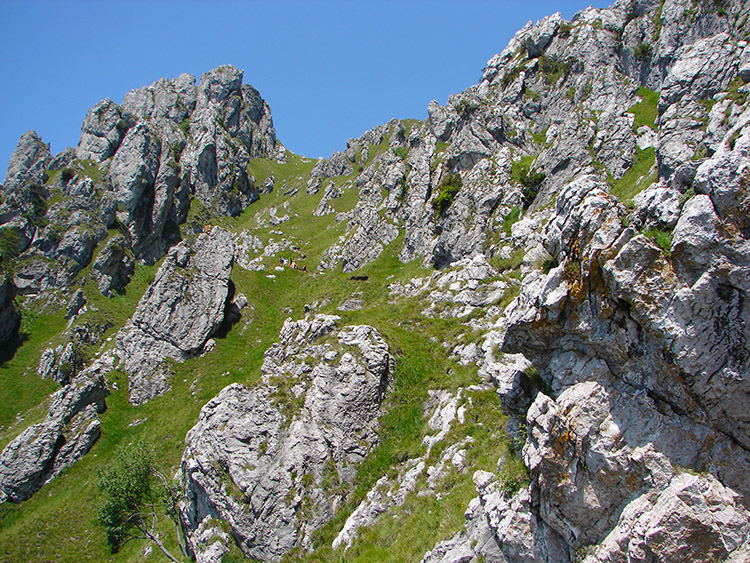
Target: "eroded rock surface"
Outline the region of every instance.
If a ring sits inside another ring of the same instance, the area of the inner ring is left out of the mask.
[[[117,335],[117,354],[122,362],[121,366],[129,375],[130,401],[137,405],[169,389],[167,366],[163,365],[166,358],[181,361],[200,352],[204,344],[218,328],[225,316],[225,305],[229,291],[229,278],[233,262],[234,248],[232,234],[215,226],[209,234],[201,234],[192,244],[182,243],[171,249],[155,278],[140,301],[133,316]]]
[[[20,502],[28,498],[44,485],[56,477],[61,471],[75,462],[88,452],[100,435],[100,425],[98,414],[105,409],[104,399],[110,393],[104,376],[113,369],[114,357],[107,353],[82,372],[67,385],[52,395],[47,415],[43,422],[30,426],[6,446],[0,455],[0,502]]]
[[[381,408],[391,377],[392,361],[386,344],[374,328],[362,325],[338,328],[336,316],[317,316],[298,321],[286,320],[279,341],[266,351],[262,372],[263,384],[251,389],[239,384],[230,385],[203,408],[197,425],[188,433],[182,463],[182,476],[187,500],[180,510],[188,532],[188,545],[201,561],[212,561],[201,545],[199,530],[214,518],[228,523],[239,546],[249,556],[265,560],[277,559],[294,547],[310,548],[312,532],[330,519],[342,501],[358,464],[378,442],[378,424]]]

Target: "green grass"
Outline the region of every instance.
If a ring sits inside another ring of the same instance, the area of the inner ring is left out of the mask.
[[[514,206],[510,211],[503,219],[502,229],[507,235],[511,234],[512,225],[519,220],[521,210],[520,206]]]
[[[655,149],[651,148],[642,151],[637,149],[632,167],[621,178],[616,180],[610,179],[611,189],[611,193],[617,197],[623,202],[631,199],[636,195],[649,186],[656,180],[657,174],[654,168],[656,160]]]
[[[658,104],[660,93],[648,89],[644,87],[640,87],[637,92],[638,97],[642,100],[629,108],[628,112],[633,113],[635,117],[633,127],[636,132],[640,127],[644,125],[656,130],[656,120],[658,116]]]
[[[24,416],[26,412],[45,400],[50,393],[60,388],[55,381],[41,379],[35,372],[43,349],[64,330],[66,323],[62,311],[48,316],[24,310],[18,338],[13,342],[4,345],[0,359],[0,426],[3,430],[0,439],[6,438],[4,431],[15,422],[18,415]],[[29,421],[18,424],[19,431],[28,426]],[[39,418],[38,414],[31,418]]]
[[[521,182],[521,177],[524,171],[528,172],[537,157],[533,156],[524,156],[519,159],[514,161],[511,166],[511,178],[515,183],[520,184]]]
[[[388,284],[430,274],[417,260],[403,265],[398,259],[403,233],[372,263],[356,271],[368,281],[353,281],[340,270],[313,274],[322,252],[336,242],[346,226],[331,215],[316,218],[311,215],[323,194],[306,194],[306,179],[314,162],[290,154],[287,165],[254,158],[248,168],[260,182],[273,172],[277,186],[235,219],[215,217],[196,200],[191,207],[191,221],[221,224],[235,231],[248,229],[265,241],[282,238],[270,231],[281,229],[306,257],[308,273],[290,270],[250,272],[235,265],[231,278],[237,293],[245,293],[249,304],[235,325],[216,336],[217,345],[210,354],[181,363],[171,362],[171,391],[137,408],[128,403],[127,376],[116,370],[107,376],[113,392],[107,399],[107,410],[101,415],[102,435],[89,454],[23,504],[0,506],[0,561],[141,561],[145,543],[134,540],[114,557],[109,553],[103,529],[96,523],[96,508],[103,498],[97,487],[97,473],[106,467],[122,446],[144,437],[155,445],[162,470],[172,476],[178,468],[187,431],[196,423],[200,409],[224,387],[235,381],[249,386],[258,384],[264,351],[276,340],[285,318],[303,318],[305,305],[320,303],[314,312],[340,314],[340,324],[372,324],[388,342],[396,362],[392,392],[388,395],[381,423],[380,442],[359,468],[346,503],[330,523],[317,532],[314,539],[320,550],[309,561],[337,561],[339,556],[328,547],[343,523],[377,480],[406,459],[422,454],[426,423],[422,410],[429,389],[454,389],[478,382],[476,367],[460,366],[451,360],[442,342],[452,346],[467,339],[467,326],[452,318],[427,319],[422,313],[426,304],[418,299],[395,298],[388,295]],[[472,468],[464,474],[453,472],[441,487],[442,501],[430,497],[411,497],[398,513],[398,521],[386,514],[375,527],[365,532],[346,557],[365,562],[381,556],[389,560],[418,560],[428,548],[462,528],[465,506],[476,494],[470,477],[476,468],[494,469],[498,458],[507,448],[502,430],[504,419],[494,394],[476,392],[466,422],[455,428],[453,438],[471,434],[476,441],[468,453]],[[47,315],[26,313],[24,328],[30,335],[12,357],[0,364],[4,424],[11,424],[19,412],[25,413],[25,421],[2,434],[5,443],[32,422],[45,416],[47,396],[58,384],[40,381],[34,372],[42,349],[59,337],[66,324],[61,312]],[[125,292],[108,300],[99,294],[89,266],[80,273],[88,303],[98,310],[83,314],[77,322],[107,325],[101,344],[83,349],[87,358],[115,344],[113,336],[133,313],[138,301],[157,271],[158,265],[138,266]],[[354,176],[330,179],[345,190],[341,198],[332,201],[337,211],[348,211],[358,202],[358,189],[348,186]],[[263,217],[272,205],[279,207],[279,215],[290,213],[291,220],[279,227],[256,228],[258,217]],[[340,312],[337,305],[357,290],[366,306],[358,311]],[[161,529],[168,550],[179,551],[170,526]],[[505,271],[510,278],[518,271],[519,257],[515,253]],[[387,140],[370,150],[369,162],[389,147]],[[299,187],[296,196],[284,196],[281,186],[286,178],[288,187]],[[509,299],[519,292],[516,282],[506,293]],[[269,257],[266,266],[275,266],[279,257]],[[161,561],[157,552],[146,560]]]
[[[650,239],[667,255],[669,256],[672,242],[672,232],[656,228],[651,228],[644,232],[645,236]]]

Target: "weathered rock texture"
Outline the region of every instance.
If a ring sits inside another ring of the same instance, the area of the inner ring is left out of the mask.
[[[188,533],[188,545],[199,561],[218,561],[201,541],[201,531],[217,519],[228,523],[235,541],[248,556],[265,560],[276,560],[294,547],[310,548],[312,532],[330,519],[343,499],[359,462],[367,456],[378,440],[378,421],[392,369],[388,347],[374,328],[367,326],[336,327],[337,317],[318,316],[297,321],[286,320],[279,341],[266,351],[262,372],[264,383],[252,389],[238,384],[230,385],[203,408],[197,425],[188,433],[182,463],[182,477],[187,498],[180,511]]]
[[[48,412],[44,421],[29,427],[7,445],[0,455],[0,502],[20,502],[28,498],[44,485],[56,477],[61,471],[75,462],[88,452],[100,435],[100,425],[98,414],[105,409],[104,399],[110,393],[104,376],[113,369],[113,356],[107,354],[87,368],[62,389],[52,395]]]
[[[123,230],[114,247],[101,249],[95,269],[102,294],[111,295],[127,283],[134,258],[154,263],[182,238],[178,227],[186,221],[193,195],[213,213],[237,215],[259,195],[246,170],[249,158],[276,155],[276,137],[269,107],[254,88],[242,84],[243,72],[225,65],[203,75],[199,82],[186,73],[173,80],[162,79],[150,86],[129,92],[120,106],[107,98],[89,111],[82,126],[79,146],[54,157],[34,131],[24,134],[12,156],[0,198],[0,237],[4,240],[3,253],[21,257],[15,273],[15,284],[21,294],[34,294],[71,285],[79,272],[91,262],[96,246],[107,237],[107,230],[117,227]]]
[[[14,300],[15,296],[15,288],[12,280],[6,273],[0,273],[0,345],[4,344],[13,338],[17,332],[20,320],[20,315],[16,308]]]
[[[656,207],[648,201],[665,199],[656,188],[644,194],[633,216],[642,223],[651,220],[665,228],[674,226],[670,248],[660,249],[652,240],[625,226],[627,212],[595,176],[582,176],[564,187],[557,199],[555,213],[542,232],[542,243],[553,265],[547,274],[534,268],[524,278],[521,293],[504,314],[502,350],[524,354],[539,370],[547,389],[532,396],[518,379],[499,389],[505,401],[524,417],[528,435],[522,456],[530,471],[531,487],[510,497],[486,487],[495,477],[477,475],[479,496],[467,513],[467,531],[438,546],[426,557],[426,561],[461,561],[481,554],[487,561],[526,560],[560,561],[584,557],[586,561],[618,561],[625,557],[645,561],[712,560],[742,561],[750,557],[747,473],[750,469],[747,408],[750,391],[750,312],[747,302],[750,259],[746,213],[750,198],[750,128],[746,110],[735,129],[722,140],[715,154],[698,166],[692,184],[697,196]]]
[[[130,401],[137,405],[168,390],[169,371],[164,361],[168,357],[180,362],[200,352],[204,344],[219,327],[224,319],[234,252],[232,234],[216,226],[209,234],[200,234],[192,244],[184,242],[172,248],[158,272],[155,279],[141,299],[133,316],[117,335],[117,354],[122,361],[121,366],[129,375]]]

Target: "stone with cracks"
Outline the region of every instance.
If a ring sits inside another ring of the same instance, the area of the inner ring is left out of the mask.
[[[276,560],[294,547],[311,548],[311,533],[330,519],[343,499],[343,491],[350,486],[359,462],[365,458],[378,441],[378,422],[384,397],[391,377],[392,361],[386,344],[374,328],[367,326],[337,327],[338,317],[320,315],[297,321],[287,320],[281,331],[279,341],[266,351],[262,370],[263,384],[252,389],[239,384],[230,385],[204,407],[197,424],[187,435],[181,470],[187,501],[180,507],[189,546],[199,561],[210,561],[199,545],[200,532],[211,518],[229,523],[233,537],[246,555],[263,560]]]
[[[214,227],[210,234],[201,234],[192,244],[182,243],[172,248],[158,272],[154,281],[141,299],[133,316],[117,336],[117,354],[122,361],[121,368],[129,374],[130,401],[137,405],[168,390],[168,372],[162,361],[167,357],[180,361],[199,353],[207,340],[218,328],[225,316],[225,303],[229,289],[229,278],[233,262],[234,246],[232,235],[222,228]]]

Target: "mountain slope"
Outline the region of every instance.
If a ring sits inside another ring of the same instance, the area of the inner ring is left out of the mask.
[[[268,107],[233,67],[219,67],[196,81],[186,75],[129,93],[121,105],[104,100],[84,120],[80,145],[53,157],[33,131],[23,136],[6,175],[0,220],[6,278],[2,314],[12,322],[20,308],[22,333],[4,345],[0,489],[9,500],[0,508],[0,553],[9,560],[140,559],[146,545],[135,541],[111,556],[95,519],[96,477],[124,445],[146,436],[155,444],[163,470],[181,479],[180,517],[189,552],[201,562],[255,557],[263,560],[524,561],[743,560],[750,554],[748,406],[749,396],[750,163],[748,7],[740,1],[619,0],[609,10],[586,9],[568,23],[557,14],[519,31],[504,51],[489,61],[480,83],[430,108],[428,121],[391,121],[347,142],[346,150],[318,163],[289,153],[276,140]],[[180,552],[175,537],[167,537],[169,551]]]

